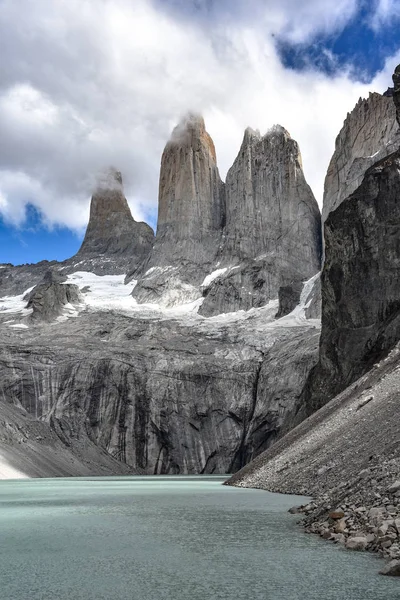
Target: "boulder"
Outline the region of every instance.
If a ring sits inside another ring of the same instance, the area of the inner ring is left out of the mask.
[[[400,560],[392,560],[383,567],[379,572],[381,575],[399,577],[400,575]]]
[[[368,544],[366,537],[362,536],[359,536],[355,537],[349,537],[346,542],[346,547],[347,549],[360,551],[365,550]]]

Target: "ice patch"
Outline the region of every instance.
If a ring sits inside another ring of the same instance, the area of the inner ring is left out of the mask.
[[[293,311],[287,315],[277,320],[276,323],[284,326],[289,325],[304,325],[304,322],[314,321],[319,323],[319,319],[307,319],[305,312],[312,302],[312,292],[315,284],[320,277],[321,273],[319,272],[308,280],[304,282],[302,292],[301,292],[299,304],[295,307]]]
[[[27,325],[22,323],[17,323],[19,324],[9,325],[10,328],[21,329],[28,329],[28,327]]]
[[[32,313],[32,309],[27,309],[26,307],[27,301],[23,298],[32,291],[33,287],[26,289],[22,294],[14,296],[5,296],[0,299],[0,314],[21,314],[26,317]]]
[[[155,276],[168,271],[175,268],[172,267],[172,266],[161,267],[157,266],[156,267],[152,267],[147,271],[144,273],[144,277],[147,277],[151,275]]]
[[[205,277],[204,281],[202,282],[201,287],[204,288],[208,287],[214,280],[218,278],[225,273],[228,269],[227,267],[225,268],[217,269]]]
[[[126,310],[132,309],[137,302],[132,298],[131,294],[137,282],[134,280],[125,285],[125,275],[110,275],[98,276],[93,273],[84,271],[79,271],[67,276],[68,277],[64,284],[74,284],[78,286],[80,290],[87,288],[89,289],[83,292],[83,296],[85,305],[100,310]]]

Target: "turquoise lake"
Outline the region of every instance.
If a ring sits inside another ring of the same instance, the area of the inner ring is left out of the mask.
[[[117,478],[16,480],[0,482],[0,600],[334,600],[400,600],[400,581],[377,575],[383,563],[373,555],[346,551],[303,532],[296,522],[298,518],[287,513],[288,508],[302,501],[297,497],[222,486],[223,477],[127,477]]]

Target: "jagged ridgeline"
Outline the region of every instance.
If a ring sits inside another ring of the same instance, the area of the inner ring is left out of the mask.
[[[264,137],[250,129],[246,130],[241,148],[224,184],[219,177],[214,144],[206,131],[203,117],[190,114],[174,130],[162,156],[160,177],[158,227],[154,247],[143,274],[134,290],[134,297],[140,302],[155,302],[170,306],[204,297],[199,313],[206,316],[263,306],[270,300],[278,297],[279,287],[306,281],[320,269],[321,229],[319,209],[311,190],[305,180],[298,145],[283,127],[275,126]],[[133,269],[132,276],[136,276],[138,271]]]

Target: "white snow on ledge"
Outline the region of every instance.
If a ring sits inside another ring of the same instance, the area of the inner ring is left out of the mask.
[[[227,267],[219,269],[218,269],[207,275],[201,285],[202,289],[207,287],[216,279],[225,273],[228,269]]]

